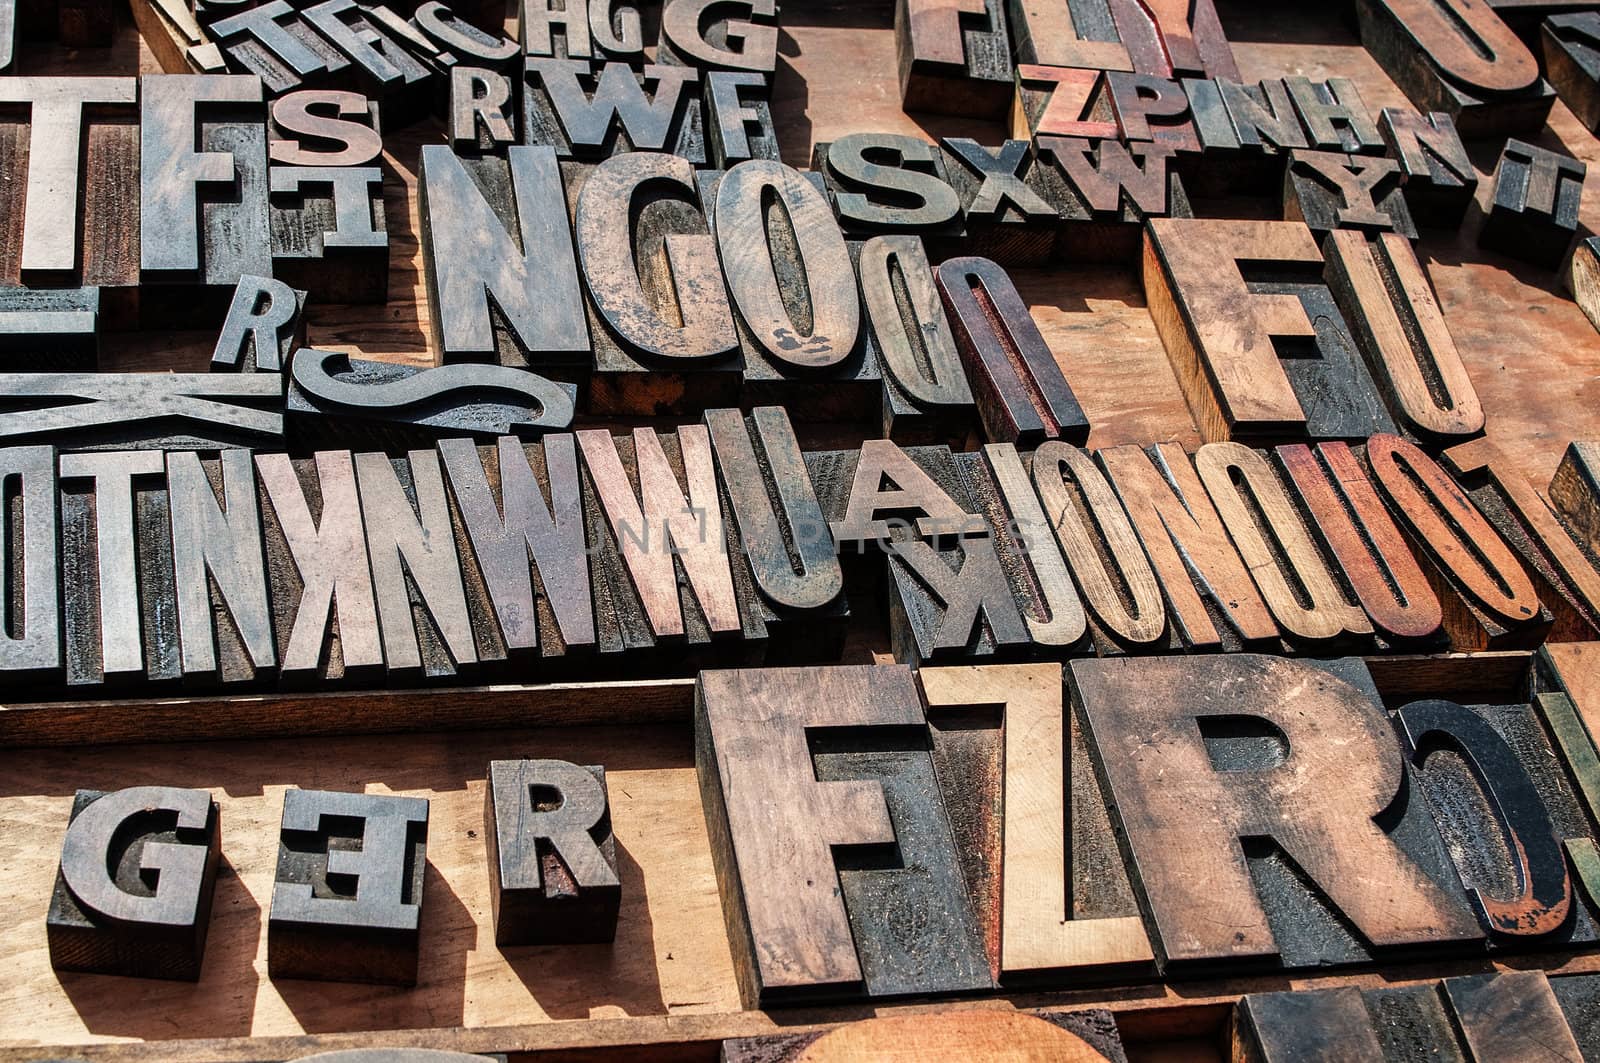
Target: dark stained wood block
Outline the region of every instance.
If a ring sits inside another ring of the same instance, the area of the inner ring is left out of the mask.
[[[621,900],[621,890],[604,767],[581,766],[558,760],[493,760],[488,766],[485,819],[495,943],[500,946],[608,943],[614,940]]]
[[[1551,269],[1560,265],[1576,233],[1586,165],[1574,158],[1518,140],[1507,140],[1495,170],[1492,202],[1477,239],[1480,246]]]
[[[1188,98],[1179,82],[1166,76],[1112,71],[1104,75],[1111,110],[1123,139],[1131,141],[1152,141],[1169,146],[1176,152],[1200,152],[1201,146],[1189,107]]]
[[[1303,221],[1318,234],[1342,227],[1368,233],[1394,232],[1411,240],[1418,236],[1402,191],[1398,161],[1389,158],[1328,152],[1296,150],[1290,154],[1283,190],[1284,218]]]
[[[1108,4],[1094,0],[1055,0],[1045,3],[1013,3],[1008,5],[1018,64],[1037,64],[1049,67],[1132,71],[1133,61],[1119,34],[1119,26]]]
[[[936,271],[936,282],[947,312],[951,315],[958,347],[967,370],[988,440],[1032,446],[1050,438],[1083,443],[1089,433],[1089,423],[1050,348],[1009,276],[995,262],[979,257],[963,257],[946,260]]]
[[[0,672],[17,682],[47,681],[60,683],[63,665],[61,580],[60,503],[57,491],[57,456],[53,446],[0,448],[0,503],[4,512],[6,535],[0,557],[0,574],[9,592],[1,599],[5,623],[0,630]]]
[[[1449,114],[1442,112],[1423,114],[1407,109],[1384,108],[1380,116],[1380,129],[1389,155],[1399,161],[1403,194],[1418,226],[1457,229],[1475,196],[1479,177]]]
[[[1580,240],[1574,248],[1570,259],[1569,280],[1574,300],[1593,325],[1600,331],[1600,237],[1591,236]]]
[[[725,169],[745,160],[755,158],[776,160],[780,158],[777,134],[771,110],[770,86],[765,75],[747,71],[710,71],[703,78],[703,97],[708,164],[715,169]]]
[[[1034,157],[1028,140],[1006,140],[998,149],[990,149],[969,138],[946,138],[943,142],[946,174],[961,199],[966,231],[965,249],[1005,265],[1042,264],[1051,256],[1062,212],[1043,179],[1044,170]]]
[[[1543,21],[1540,32],[1542,52],[1548,79],[1563,102],[1586,127],[1593,131],[1600,129],[1600,12],[1588,11],[1554,15]]]
[[[1440,988],[1462,1037],[1475,1060],[1508,1059],[1534,1050],[1554,1057],[1581,1058],[1593,1043],[1580,1048],[1550,981],[1542,971],[1510,971],[1445,979]]]
[[[161,449],[210,449],[233,446],[272,448],[282,446],[282,383],[270,374],[136,373],[11,373],[0,381],[9,409],[0,415],[0,439],[9,444],[47,442],[71,449],[108,450],[153,447]]]
[[[213,372],[282,373],[288,368],[293,353],[305,344],[306,326],[304,315],[308,292],[293,288],[282,281],[266,277],[242,276],[237,286],[212,354],[210,367]]]
[[[483,442],[508,434],[530,437],[570,427],[576,398],[576,385],[558,383],[524,370],[496,365],[461,364],[420,368],[390,362],[352,359],[343,353],[306,349],[295,358],[285,404],[286,428],[295,445],[309,449],[333,449],[342,446],[374,447],[395,453],[448,436],[467,436]]]
[[[934,772],[920,699],[909,668],[872,666],[703,672],[696,693],[696,762],[740,990],[747,1002],[969,992],[993,986]],[[766,796],[776,787],[791,797],[775,810]],[[928,916],[908,922],[896,916],[908,906]]]
[[[787,414],[779,407],[756,407],[746,419],[737,409],[708,410],[703,418],[714,448],[724,512],[732,514],[727,523],[734,568],[735,584],[741,598],[741,614],[758,616],[770,641],[767,662],[781,664],[838,659],[844,647],[849,617],[842,571],[823,512]]]
[[[1334,230],[1323,240],[1324,277],[1338,306],[1358,340],[1366,361],[1398,424],[1421,439],[1445,442],[1477,435],[1484,429],[1484,410],[1443,315],[1437,297],[1410,244],[1398,234],[1386,233],[1371,239],[1356,231]]]
[[[421,34],[437,53],[429,65],[444,66],[449,64],[448,54],[461,62],[499,69],[514,69],[519,67],[523,52],[520,43],[504,36],[504,14],[481,14],[469,11],[455,10],[438,0],[429,0],[416,6],[407,25]]]
[[[552,147],[561,158],[597,160],[628,151],[667,151],[702,166],[707,160],[697,71],[689,67],[649,63],[637,71],[624,63],[531,57],[526,60],[522,89],[522,144]]]
[[[1538,645],[1554,620],[1539,599],[1533,583],[1516,556],[1484,518],[1458,484],[1422,449],[1393,435],[1380,434],[1367,441],[1366,460],[1379,491],[1410,539],[1426,558],[1428,576],[1444,606],[1444,627],[1456,649],[1480,649]]]
[[[1004,0],[895,0],[894,25],[902,106],[906,111],[991,118],[1003,117],[1012,100],[1013,65]]]
[[[75,794],[46,923],[51,966],[57,970],[193,981],[200,978],[221,849],[219,808],[208,791],[157,786],[139,786],[111,792],[79,790]]]
[[[1093,139],[1116,138],[1120,132],[1101,73],[1097,70],[1020,63],[1016,68],[1015,91],[1010,119],[1012,136],[1022,140],[1042,136],[1067,136]]]
[[[430,803],[422,798],[292,789],[286,790],[276,872],[267,929],[270,977],[406,985],[416,984]]]
[[[383,172],[381,166],[272,166],[269,173],[273,266],[276,276],[298,288],[316,292],[326,302],[356,304],[387,302],[390,250],[383,196]]]
[[[617,60],[638,65],[644,62],[644,41],[640,5],[630,0],[518,0],[518,22],[524,54],[529,58],[594,59]]]
[[[433,112],[435,98],[443,90],[439,72],[405,46],[409,33],[401,29],[397,39],[395,27],[382,25],[384,8],[365,9],[354,0],[326,0],[304,9],[303,18],[322,36],[349,59],[357,88],[369,96],[380,100],[391,126],[400,126]]]
[[[1299,437],[1353,439],[1394,428],[1387,409],[1327,286],[1320,281],[1322,255],[1310,230],[1298,222],[1180,219],[1151,219],[1146,239],[1143,272],[1147,302],[1203,439],[1252,441]]]
[[[1248,655],[1076,661],[1071,667],[1097,765],[1106,781],[1113,822],[1124,839],[1163,972],[1252,964],[1291,968],[1364,960],[1374,951],[1468,948],[1484,936],[1461,893],[1449,880],[1448,856],[1425,810],[1412,801],[1399,817],[1385,817],[1405,781],[1405,763],[1366,667],[1359,659],[1304,661]]]
[[[656,60],[662,64],[690,66],[703,72],[713,70],[753,71],[771,77],[776,70],[779,10],[775,0],[663,0]]]
[[[0,288],[0,358],[8,371],[25,370],[93,371],[97,368],[99,348],[100,289],[96,288],[40,289]]]
[[[290,688],[370,679],[378,675],[384,663],[377,608],[352,457],[348,451],[324,451],[312,459],[292,460],[285,454],[261,454],[256,457],[275,636],[277,640],[280,685]]]
[[[880,402],[881,376],[862,327],[862,301],[848,247],[819,177],[770,160],[749,160],[723,173],[703,172],[699,175],[701,203],[714,204],[707,212],[734,309],[744,366],[743,404],[782,404],[794,417],[821,420],[860,420],[872,415]]]
[[[1357,0],[1356,7],[1362,43],[1419,110],[1449,113],[1465,137],[1478,138],[1537,131],[1547,116],[1556,94],[1541,77],[1537,59],[1486,3],[1464,3],[1445,8],[1426,0]]]
[[[1306,991],[1247,994],[1235,1006],[1231,1036],[1234,1059],[1247,1063],[1332,1063],[1336,1060],[1387,1059],[1360,989],[1350,986]]]
[[[1324,443],[1314,447],[1295,445],[1277,447],[1274,457],[1295,487],[1295,500],[1310,531],[1336,562],[1335,574],[1359,601],[1380,638],[1395,646],[1433,647],[1445,642],[1442,605],[1428,578],[1350,447],[1343,443]]]
[[[733,312],[714,241],[699,202],[693,167],[681,157],[654,153],[630,153],[591,166],[565,165],[566,190],[573,209],[576,244],[589,298],[589,331],[595,351],[587,407],[597,414],[642,415],[682,415],[738,402],[743,364]]]
[[[852,247],[864,308],[868,342],[876,353],[883,380],[882,434],[899,442],[922,443],[965,436],[974,419],[975,402],[950,323],[937,288],[923,240],[913,234],[878,236]]]
[[[583,302],[564,189],[555,152],[549,147],[511,146],[503,158],[461,159],[444,145],[427,145],[422,148],[417,193],[432,345],[437,360],[486,362],[582,377],[590,361],[590,340],[582,312]],[[479,247],[479,254],[461,255],[461,246]]]
[[[822,179],[842,229],[850,236],[900,232],[956,237],[962,233],[962,202],[952,186],[943,154],[937,147],[919,138],[900,134],[876,133],[853,133],[831,142],[818,143],[813,149],[812,168]]]
[[[1344,77],[1333,77],[1317,82],[1304,77],[1286,77],[1283,82],[1307,135],[1308,146],[1314,150],[1351,154],[1383,154],[1384,142],[1372,115],[1366,106],[1354,81]]]
[[[257,6],[227,5],[235,11],[210,19],[205,31],[230,70],[259,77],[267,94],[278,96],[317,86],[335,76],[349,80],[351,58],[317,32],[286,0],[270,0]]]
[[[1113,138],[1094,140],[1040,135],[1035,142],[1040,161],[1048,163],[1040,180],[1049,200],[1059,205],[1064,219],[1055,238],[1055,260],[1062,263],[1119,261],[1134,262],[1141,251],[1143,223],[1150,217],[1192,217],[1187,191],[1177,168],[1178,159],[1171,145],[1152,141],[1127,144]]]

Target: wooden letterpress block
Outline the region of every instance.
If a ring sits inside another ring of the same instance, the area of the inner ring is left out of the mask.
[[[1507,141],[1496,167],[1492,203],[1479,234],[1478,245],[1549,269],[1560,265],[1576,233],[1586,164],[1565,155],[1513,139]]]
[[[876,237],[854,249],[870,344],[876,351],[883,379],[882,434],[899,442],[931,442],[942,436],[964,436],[973,418],[974,399],[922,240],[914,235],[888,235]]]
[[[0,74],[11,74],[14,61],[17,30],[16,21],[18,0],[0,0]]]
[[[814,146],[812,169],[823,178],[843,229],[852,236],[887,232],[905,232],[958,237],[962,226],[962,205],[946,171],[944,157],[936,147],[919,138],[899,134],[867,133],[850,135]]]
[[[1187,4],[1155,3],[1117,5],[1114,15],[1120,36],[1130,55],[1136,72],[1166,78],[1196,77],[1238,80],[1239,72],[1230,45],[1225,35],[1213,0],[1195,0]]]
[[[289,166],[355,167],[374,162],[383,151],[379,103],[355,92],[334,89],[294,91],[274,100],[271,109],[271,136],[268,147],[271,163]]]
[[[1600,545],[1600,444],[1587,441],[1572,441],[1569,445],[1549,485],[1548,496],[1565,523],[1573,532],[1578,541],[1591,551]]]
[[[1592,131],[1600,129],[1600,12],[1586,11],[1577,13],[1553,15],[1542,23],[1541,36],[1545,64],[1549,80],[1560,98],[1581,122]]]
[[[428,0],[416,7],[409,22],[441,55],[439,62],[448,62],[442,55],[447,53],[459,61],[497,69],[518,67],[523,53],[519,43],[502,35],[503,19],[490,18],[482,28],[439,0]]]
[[[1220,647],[1234,649],[1275,639],[1279,631],[1216,509],[1212,506],[1188,456],[1175,444],[1158,444],[1148,453],[1131,444],[1101,450],[1098,456],[1151,560],[1178,634],[1186,647]]]
[[[771,77],[776,71],[778,28],[778,6],[775,0],[663,0],[656,60],[662,64],[693,67],[701,71],[720,70],[749,71]],[[998,31],[1001,44],[1005,39],[1003,24]]]
[[[843,574],[824,515],[787,415],[780,407],[756,407],[747,420],[737,409],[708,410],[703,417],[715,451],[724,510],[733,514],[728,524],[731,540],[736,586],[741,596],[741,612],[760,615],[772,645],[767,657],[770,664],[837,659],[843,648],[849,613],[843,590]]]
[[[1304,222],[1317,234],[1342,227],[1369,233],[1393,232],[1412,240],[1418,235],[1402,192],[1398,162],[1389,158],[1316,151],[1295,150],[1291,153],[1283,188],[1284,218]]]
[[[1574,247],[1570,263],[1570,285],[1574,300],[1593,325],[1600,331],[1600,237],[1591,236],[1582,240]]]
[[[838,1051],[864,1058],[882,1058],[899,1052],[921,1059],[933,1059],[953,1046],[993,1045],[1045,1059],[1125,1063],[1126,1059],[1112,1014],[1100,1008],[1068,1011],[1026,1013],[995,1010],[960,1010],[876,1017],[804,1033],[773,1034],[722,1041],[722,1063],[793,1063],[816,1058],[831,1058]]]
[[[522,144],[553,147],[561,158],[596,160],[629,151],[666,151],[701,166],[707,161],[697,73],[692,67],[648,63],[637,71],[623,63],[531,57],[526,60],[522,88]]]
[[[0,81],[0,164],[12,178],[0,194],[0,282],[11,285],[131,287],[137,285],[139,231],[136,204],[126,193],[129,174],[138,172],[135,78],[127,77],[92,77],[50,78],[9,76]]]
[[[1451,873],[1445,849],[1424,808],[1411,801],[1397,820],[1386,818],[1405,782],[1406,764],[1367,668],[1359,659],[1309,661],[1250,655],[1074,661],[1071,672],[1112,816],[1134,868],[1134,880],[1163,972],[1251,963],[1289,969],[1369,960],[1375,950],[1460,948],[1481,942],[1483,935]],[[1214,918],[1219,909],[1239,914],[1223,922]],[[1128,734],[1146,735],[1144,742],[1125,742]]]
[[[1294,486],[1297,506],[1308,528],[1334,561],[1334,572],[1364,610],[1380,638],[1394,645],[1434,645],[1444,640],[1442,607],[1425,574],[1349,446],[1343,443],[1323,443],[1314,448],[1303,445],[1281,446],[1274,455]]]
[[[1266,79],[1255,85],[1242,84],[1234,80],[1218,81],[1217,88],[1240,146],[1249,151],[1265,154],[1277,154],[1307,148],[1309,144],[1287,87],[1282,80]]]
[[[992,118],[1003,117],[1012,99],[1012,62],[1004,0],[896,0],[894,23],[902,106],[904,110]]]
[[[452,150],[460,156],[498,152],[502,145],[516,143],[517,108],[514,101],[514,85],[510,77],[497,71],[477,67],[457,66],[451,70],[449,105],[449,137]]]
[[[768,79],[761,73],[734,71],[710,71],[704,77],[703,95],[708,164],[715,169],[725,169],[751,158],[776,160],[780,158],[776,130],[771,111]]]
[[[1171,145],[1155,142],[1125,144],[1114,138],[1092,140],[1041,135],[1035,141],[1040,159],[1050,164],[1044,167],[1040,181],[1048,200],[1059,205],[1064,219],[1055,238],[1055,258],[1057,262],[1134,261],[1140,253],[1144,220],[1150,217],[1191,217],[1192,213],[1184,184],[1176,168],[1176,154]]]
[[[1387,1059],[1362,991],[1353,985],[1333,988],[1295,992],[1247,994],[1236,1005],[1230,1030],[1232,1057],[1242,1063],[1288,1063],[1292,1060]]]
[[[11,373],[0,384],[10,409],[0,415],[0,439],[7,443],[52,442],[71,449],[101,450],[152,447],[163,449],[213,449],[221,447],[282,447],[281,382],[268,374],[136,373]]]
[[[491,610],[495,628],[483,639],[501,644],[512,661],[536,661],[542,671],[566,658],[595,650],[596,628],[576,446],[570,434],[548,436],[539,445],[503,436],[495,447],[477,447],[461,437],[438,442],[448,478],[464,572],[475,621]]]
[[[1536,131],[1545,121],[1556,94],[1540,76],[1537,59],[1487,3],[1474,0],[1443,7],[1428,0],[1357,0],[1356,7],[1362,43],[1419,110],[1448,112],[1464,135],[1473,138]]]
[[[99,344],[100,289],[96,288],[54,289],[0,288],[0,360],[8,370],[49,370],[92,371],[97,367]]]
[[[208,791],[155,786],[139,786],[111,792],[76,791],[46,923],[51,966],[57,970],[194,981],[200,977],[221,847],[219,809]]]
[[[323,166],[308,167],[273,165],[269,175],[273,263],[276,275],[293,286],[318,292],[318,297],[334,303],[386,303],[390,254],[383,195],[383,172],[380,166],[343,167]]]
[[[967,992],[992,987],[981,936],[968,899],[949,822],[938,794],[920,699],[910,669],[896,666],[707,671],[699,677],[696,699],[696,762],[724,910],[742,995],[751,1006],[783,1000]],[[766,796],[776,787],[789,795],[775,817]],[[926,917],[906,921],[899,912],[926,912]]]
[[[180,668],[185,679],[230,684],[250,683],[271,677],[277,666],[257,484],[249,451],[228,448],[212,459],[192,452],[169,453],[166,458]]]
[[[1548,640],[1593,639],[1600,633],[1600,573],[1594,553],[1581,538],[1570,533],[1554,510],[1494,443],[1483,438],[1454,446],[1441,455],[1445,466],[1468,492],[1475,506],[1529,568],[1540,599],[1555,618]]]
[[[230,70],[259,76],[268,95],[280,96],[345,75],[350,65],[350,58],[314,30],[286,0],[271,0],[257,6],[232,5],[238,11],[211,21],[206,31]]]
[[[1321,254],[1309,229],[1299,222],[1150,219],[1146,240],[1143,272],[1146,294],[1160,335],[1203,437],[1208,441],[1301,437],[1359,439],[1375,431],[1392,431],[1393,422],[1327,286],[1320,282]]]
[[[975,510],[988,521],[992,541],[1012,597],[1017,604],[1032,643],[1053,652],[1068,651],[1085,642],[1086,616],[1064,557],[1015,447],[1009,443],[987,444],[982,451],[953,455]]]
[[[663,439],[652,429],[637,428],[631,437],[615,438],[603,428],[576,433],[583,459],[586,508],[590,511],[590,534],[601,544],[594,571],[602,651],[662,646],[662,664],[679,671],[700,661],[738,660],[761,639],[753,617],[741,612],[726,548],[725,525],[708,431],[703,426],[689,425]]]
[[[604,768],[551,760],[501,760],[489,762],[486,790],[486,829],[495,943],[502,946],[613,942],[622,899]]]
[[[1167,625],[1160,584],[1135,530],[1109,482],[1088,452],[1059,441],[1046,441],[1029,457],[1031,478],[1047,524],[1051,528],[1076,580],[1088,612],[1089,631],[1098,653],[1102,656],[1144,648],[1174,648],[1177,644]]]
[[[69,686],[94,686],[177,679],[180,669],[169,502],[162,453],[153,450],[63,454],[59,465],[63,488],[61,503],[63,628],[66,650],[66,680]]]
[[[1112,111],[1123,139],[1131,141],[1152,141],[1169,146],[1176,152],[1199,152],[1201,148],[1189,108],[1188,99],[1180,83],[1163,76],[1109,72],[1104,75]]]
[[[990,149],[969,138],[945,138],[943,142],[947,175],[961,199],[969,251],[1006,265],[1041,264],[1051,256],[1061,213],[1043,180],[1043,169],[1034,157],[1028,140],[1007,140],[997,149]]]
[[[1010,20],[1018,64],[1037,64],[1049,67],[1133,71],[1133,62],[1119,35],[1119,27],[1108,4],[1087,0],[1054,0],[1044,3],[1021,3],[1014,0],[1009,5]]]
[[[1099,70],[1020,64],[1016,71],[1016,83],[1011,116],[1012,136],[1021,139],[1043,136],[1070,136],[1096,139],[1116,138],[1120,132]]]
[[[290,460],[286,454],[262,454],[255,457],[261,491],[264,534],[281,684],[288,687],[373,678],[384,664],[377,611],[355,474],[350,452],[321,452],[313,459]]]
[[[1383,154],[1384,141],[1354,82],[1348,78],[1333,77],[1319,83],[1304,77],[1287,77],[1283,81],[1307,135],[1308,146],[1316,150],[1349,154]]]
[[[442,362],[473,361],[581,375],[590,362],[590,341],[583,315],[583,302],[561,176],[554,151],[548,147],[510,146],[504,158],[460,159],[445,145],[424,145],[421,155],[418,190],[422,245],[433,347]],[[478,247],[478,253],[461,255],[460,247]]]
[[[1554,621],[1520,562],[1463,491],[1432,458],[1414,445],[1392,435],[1380,434],[1369,439],[1365,454],[1374,480],[1391,510],[1428,561],[1428,576],[1445,606],[1444,625],[1455,649],[1509,648],[1539,644]]]
[[[0,672],[12,681],[59,680],[63,662],[59,519],[55,449],[48,446],[0,448],[0,505],[4,512],[6,533],[0,553],[0,576],[10,591],[0,603],[5,622],[0,633]]]
[[[1076,715],[1064,702],[1062,666],[1051,663],[922,669],[918,674],[926,701],[935,770],[961,856],[968,889],[979,914],[992,971],[1007,987],[1072,977],[1115,975],[1134,976],[1153,970],[1153,956]]]
[[[969,374],[987,439],[1031,446],[1050,438],[1083,443],[1091,427],[1070,386],[1010,277],[995,263],[975,256],[947,260],[939,266],[935,279],[946,309],[952,317],[958,346]]]
[[[270,977],[408,985],[416,983],[430,802],[421,798],[290,789],[285,792],[277,866],[267,930]]]
[[[141,315],[147,324],[179,317],[191,328],[197,316],[220,321],[241,275],[272,276],[265,113],[260,79],[252,76],[144,75],[140,87]]]
[[[644,61],[644,44],[640,6],[630,0],[520,0],[518,20],[524,54],[530,58],[607,59],[639,64]]]
[[[304,312],[308,292],[295,289],[282,281],[264,277],[242,276],[238,284],[212,354],[211,371],[281,373],[290,365],[291,355],[306,342]]]
[[[1594,833],[1562,774],[1547,769],[1556,757],[1530,704],[1464,706],[1454,701],[1434,698],[1409,702],[1394,716],[1424,802],[1436,821],[1474,906],[1495,944],[1510,948],[1594,941],[1597,931],[1592,905],[1575,898],[1562,845],[1564,838],[1582,838],[1594,845]]]
[[[1380,130],[1390,156],[1399,160],[1403,193],[1415,221],[1419,226],[1457,229],[1475,196],[1479,177],[1450,116],[1440,111],[1424,115],[1408,109],[1384,108],[1380,116]]]
[[[588,406],[596,413],[656,416],[737,403],[742,370],[739,339],[715,244],[698,201],[694,170],[687,160],[656,152],[615,156],[595,166],[566,165],[566,185],[573,210],[576,244],[589,296],[589,331],[595,347]]]
[[[783,404],[793,416],[830,420],[866,419],[878,406],[881,374],[865,340],[860,293],[846,242],[818,179],[772,160],[750,160],[720,175],[701,173],[701,202],[714,205],[708,214],[733,305],[744,362],[743,402]]]
[[[392,125],[402,125],[433,111],[433,98],[438,87],[436,72],[408,50],[402,42],[384,31],[373,20],[376,14],[358,5],[355,0],[325,0],[303,10],[306,21],[351,60],[353,74],[361,91],[383,102],[384,110]]]
[[[1485,975],[1457,977],[1444,980],[1439,987],[1461,1036],[1474,1060],[1508,1059],[1531,1050],[1530,1045],[1555,1057],[1581,1058],[1593,1049],[1592,1040],[1581,1047],[1555,990],[1543,971],[1502,971]]]
[[[430,450],[417,450],[402,458],[390,458],[381,453],[360,453],[355,456],[355,469],[388,677],[393,684],[450,678],[476,670],[481,655],[474,634],[483,627],[470,613],[438,455]],[[481,647],[491,658],[504,656],[501,646]]]
[[[532,435],[568,427],[572,421],[576,386],[556,383],[525,370],[493,365],[458,364],[421,369],[396,363],[353,359],[342,353],[307,349],[296,357],[285,403],[287,431],[298,447],[316,449],[360,445],[396,452],[415,446],[425,446],[445,435],[467,435],[485,443],[505,434]]]
[[[1193,456],[1197,474],[1276,622],[1292,645],[1323,647],[1334,641],[1364,641],[1373,629],[1357,600],[1336,583],[1323,550],[1312,537],[1287,490],[1265,454],[1237,443],[1208,443]]]
[[[1324,240],[1325,280],[1360,344],[1364,356],[1398,423],[1422,439],[1446,441],[1477,435],[1483,429],[1485,413],[1444,319],[1435,293],[1410,244],[1398,234],[1387,233],[1370,240],[1361,233],[1336,229]]]

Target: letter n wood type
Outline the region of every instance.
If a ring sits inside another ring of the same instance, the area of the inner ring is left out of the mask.
[[[928,713],[935,768],[957,842],[969,892],[978,911],[992,970],[1003,985],[1106,976],[1130,977],[1153,970],[1153,954],[1117,844],[1079,722],[1064,701],[1061,664],[1043,664],[926,668],[919,673]]]
[[[1049,200],[1059,205],[1063,218],[1055,243],[1056,262],[1107,261],[1131,261],[1139,257],[1145,219],[1153,217],[1192,217],[1192,211],[1182,178],[1178,172],[1176,151],[1170,144],[1148,141],[1125,144],[1114,138],[1091,139],[1041,135],[1036,139],[1037,153],[1050,164],[1041,168],[1039,182]]]
[[[982,991],[994,986],[946,812],[940,800],[921,702],[912,671],[899,665],[702,672],[696,692],[696,764],[722,901],[743,1000],[751,1007],[789,1001]],[[769,798],[776,791],[788,796],[776,807]],[[926,918],[905,919],[905,911],[926,912]]]
[[[418,204],[433,346],[440,361],[496,362],[574,380],[584,376],[590,361],[590,345],[564,189],[555,154],[550,148],[512,146],[503,158],[461,159],[444,145],[425,145],[421,153]],[[473,254],[461,254],[463,246],[477,249]]]
[[[1426,571],[1444,607],[1444,626],[1457,650],[1537,646],[1548,632],[1554,619],[1541,602],[1534,584],[1516,556],[1456,482],[1420,448],[1394,435],[1377,435],[1368,440],[1366,457],[1372,478],[1398,522],[1426,558]]]
[[[1412,801],[1398,820],[1390,814],[1405,783],[1405,759],[1366,667],[1359,659],[1314,662],[1253,655],[1077,661],[1071,667],[1089,739],[1164,973],[1252,963],[1288,969],[1367,960],[1376,954],[1469,947],[1484,937],[1452,875],[1446,851],[1425,810]]]

